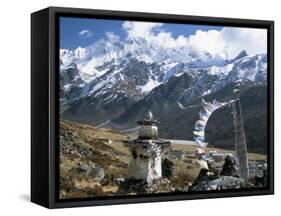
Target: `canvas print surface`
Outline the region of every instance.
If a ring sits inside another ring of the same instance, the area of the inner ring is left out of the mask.
[[[254,189],[267,187],[267,29],[184,24],[143,22],[124,20],[61,17],[59,21],[60,48],[59,77],[60,93],[59,166],[59,199],[95,197],[172,193],[182,193],[210,191]]]

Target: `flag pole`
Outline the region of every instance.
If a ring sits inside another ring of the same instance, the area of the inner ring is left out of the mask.
[[[233,120],[235,135],[235,149],[237,161],[239,165],[240,177],[245,180],[247,180],[249,175],[248,159],[246,142],[244,126],[240,98],[240,86],[238,83],[234,88],[233,92],[236,98],[235,102],[232,104],[233,116]]]

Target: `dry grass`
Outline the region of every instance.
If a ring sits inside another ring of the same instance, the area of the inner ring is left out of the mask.
[[[82,133],[86,136],[96,139],[108,139],[118,141],[123,140],[127,138],[127,135],[114,130],[108,129],[98,128],[89,125],[72,122],[72,121],[63,120],[60,122],[61,126],[62,127],[66,127],[72,130]]]
[[[62,198],[70,198],[85,197],[101,195],[109,195],[115,192],[117,188],[113,185],[108,185],[102,186],[97,182],[78,173],[73,169],[79,162],[86,163],[96,163],[102,167],[106,176],[125,177],[127,176],[127,170],[129,159],[129,152],[122,144],[121,140],[125,140],[128,136],[111,130],[104,129],[100,129],[87,125],[80,124],[68,121],[61,121],[60,126],[60,134],[64,142],[65,148],[71,147],[72,150],[78,150],[73,153],[68,153],[64,151],[60,153],[60,169],[61,189],[60,193]],[[79,151],[85,150],[86,148],[87,154],[85,155],[79,155]]]
[[[111,196],[118,191],[119,187],[110,180],[105,183],[100,183],[84,176],[82,176],[73,169],[79,162],[99,164],[104,170],[106,176],[110,179],[120,177],[127,178],[128,166],[131,155],[127,147],[124,146],[122,140],[127,140],[128,136],[113,130],[96,128],[92,126],[66,121],[61,121],[61,134],[65,135],[63,139],[67,139],[69,132],[77,134],[73,137],[75,145],[74,148],[81,149],[87,149],[88,155],[80,155],[61,152],[60,157],[60,174],[62,187],[60,193],[61,198],[75,198],[99,196]],[[174,175],[170,179],[174,187],[184,187],[191,184],[198,175],[200,167],[195,165],[194,160],[189,163],[177,160],[172,160],[174,167]],[[199,147],[179,144],[173,144],[171,148],[178,150],[182,150],[188,153],[192,152]],[[249,160],[266,160],[266,155],[251,153],[249,153]],[[213,150],[224,153],[233,153],[233,151],[216,148],[206,148],[206,153]],[[70,145],[69,141],[66,141],[66,146]]]
[[[200,168],[193,163],[187,163],[181,160],[172,160],[172,161],[174,164],[174,175],[173,182],[178,185],[185,185],[192,184],[192,183],[198,175],[200,170]]]

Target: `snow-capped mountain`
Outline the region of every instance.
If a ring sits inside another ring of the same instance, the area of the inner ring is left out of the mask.
[[[245,50],[232,59],[222,59],[209,53],[200,53],[192,52],[185,47],[171,48],[164,48],[155,43],[144,38],[139,37],[137,38],[129,38],[123,41],[111,41],[102,39],[87,47],[83,48],[79,47],[74,50],[60,49],[60,84],[61,88],[60,93],[61,113],[63,117],[88,123],[99,124],[123,115],[127,112],[131,112],[132,107],[147,103],[143,102],[149,98],[154,98],[148,103],[153,103],[157,98],[163,102],[168,101],[174,104],[187,105],[199,97],[209,95],[218,91],[229,84],[237,82],[250,82],[255,85],[266,84],[267,64],[267,54],[248,55]],[[137,111],[144,111],[148,107],[140,108]]]

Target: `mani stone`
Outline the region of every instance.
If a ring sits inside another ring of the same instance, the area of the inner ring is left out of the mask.
[[[140,179],[144,180],[150,185],[154,184],[158,179],[162,178],[162,158],[164,154],[170,147],[170,143],[171,142],[159,139],[158,132],[158,126],[159,122],[153,119],[153,114],[149,111],[145,116],[144,120],[137,122],[140,126],[138,138],[134,140],[125,141],[125,146],[128,147],[131,153],[131,158],[128,171],[128,178]]]

